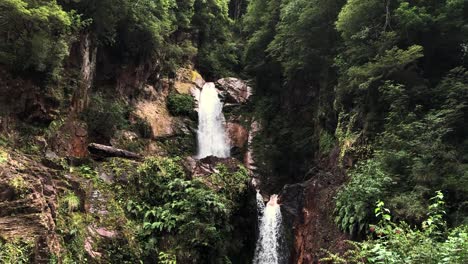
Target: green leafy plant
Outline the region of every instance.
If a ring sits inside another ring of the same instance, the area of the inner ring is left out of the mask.
[[[177,264],[176,257],[176,256],[170,253],[163,252],[159,252],[158,259],[159,263],[164,264]]]
[[[0,164],[3,163],[7,162],[8,160],[8,153],[0,147]]]
[[[339,191],[336,198],[336,206],[335,211],[336,215],[335,222],[339,225],[341,229],[352,234],[356,234],[365,231],[372,219],[372,211],[373,205],[371,201],[375,201],[379,197],[383,195],[386,187],[391,183],[391,178],[382,170],[381,165],[378,161],[371,159],[356,165],[355,169],[349,173],[350,177],[350,181],[341,189]]]
[[[382,201],[377,202],[375,211],[375,215],[379,220],[377,225],[370,225],[370,235],[369,239],[362,242],[351,242],[352,248],[343,254],[335,254],[327,252],[328,256],[322,259],[322,261],[336,261],[332,263],[380,263],[384,264],[399,263],[449,263],[458,264],[465,263],[468,259],[468,228],[466,225],[448,230],[444,218],[444,204],[442,192],[438,191],[435,196],[431,199],[432,203],[428,209],[428,217],[424,222],[421,229],[414,228],[404,222],[392,222],[390,212]]]
[[[70,191],[71,192],[66,193],[61,199],[61,205],[66,207],[69,213],[70,213],[77,210],[79,207],[81,203],[80,198],[74,193]]]
[[[129,107],[122,101],[106,98],[101,94],[94,94],[91,98],[89,106],[82,114],[82,118],[86,121],[90,134],[97,137],[101,137],[108,140],[113,136],[116,130],[126,128],[130,125],[128,119],[130,111]]]
[[[0,238],[0,264],[25,264],[30,263],[33,250],[33,241],[26,241],[18,239],[11,241],[2,241]]]
[[[168,96],[167,101],[167,106],[171,114],[177,116],[181,115],[185,115],[185,116],[189,115],[193,112],[195,105],[195,101],[194,99],[191,95],[183,94],[172,93]]]
[[[228,243],[222,239],[230,234],[232,228],[229,222],[229,218],[233,210],[234,203],[229,198],[237,196],[246,189],[246,171],[241,171],[232,179],[227,179],[227,175],[224,170],[214,177],[219,180],[218,184],[224,188],[219,192],[214,188],[209,188],[207,183],[201,179],[187,179],[179,158],[150,158],[138,167],[137,173],[129,178],[130,182],[123,191],[127,193],[124,197],[133,197],[126,200],[126,209],[130,216],[140,224],[139,233],[140,240],[146,257],[159,256],[160,252],[170,252],[181,262],[203,260],[211,260],[215,262],[225,257]],[[227,188],[234,187],[233,191]]]
[[[29,185],[27,181],[20,175],[17,175],[10,179],[9,184],[9,185],[13,187],[15,191],[15,193],[21,197],[24,197],[29,191]]]

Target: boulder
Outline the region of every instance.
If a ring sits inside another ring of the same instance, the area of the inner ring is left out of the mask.
[[[230,77],[228,78],[219,79],[216,83],[217,88],[222,91],[225,98],[226,103],[235,104],[243,104],[247,102],[252,94],[252,88],[244,81],[240,79]]]

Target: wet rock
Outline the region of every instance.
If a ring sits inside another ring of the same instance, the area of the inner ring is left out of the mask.
[[[59,156],[66,157],[83,158],[88,156],[87,146],[88,140],[87,127],[85,123],[74,119],[69,119],[62,125],[51,139],[50,142],[50,151],[55,153]],[[48,154],[52,155],[51,153]]]
[[[229,122],[226,124],[226,128],[230,142],[231,147],[241,148],[245,147],[248,141],[249,134],[246,128],[240,124],[238,123]]]
[[[302,215],[301,213],[302,211],[304,199],[304,193],[305,189],[309,183],[305,182],[303,183],[293,184],[284,186],[282,191],[279,197],[279,202],[282,206],[281,207],[284,214],[288,215],[287,219],[294,219],[298,220]]]
[[[235,78],[229,77],[231,78],[225,78],[221,79],[216,82],[217,88],[223,91],[223,95],[226,99],[225,98],[226,103],[237,104],[243,104],[247,102],[252,94],[252,89],[245,81]]]
[[[259,122],[254,120],[251,124],[250,126],[248,138],[248,148],[246,153],[244,157],[244,164],[248,170],[254,173],[255,172],[257,168],[255,165],[255,159],[253,153],[252,144],[253,140],[257,133],[261,130],[261,126]],[[257,185],[259,185],[258,182]]]

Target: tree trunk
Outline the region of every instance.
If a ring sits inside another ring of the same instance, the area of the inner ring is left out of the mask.
[[[136,153],[108,146],[95,143],[92,143],[88,145],[88,149],[90,153],[99,158],[115,157],[119,157],[129,159],[138,160],[142,159],[142,157]]]

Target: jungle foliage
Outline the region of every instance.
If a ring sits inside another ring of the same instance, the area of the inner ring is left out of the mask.
[[[468,37],[467,2],[463,0],[431,1],[387,0],[350,0],[346,1],[302,0],[252,0],[243,19],[244,37],[246,41],[244,52],[245,70],[256,78],[257,112],[264,128],[255,141],[261,171],[273,168],[268,177],[276,179],[275,186],[300,181],[311,167],[311,161],[322,159],[330,153],[330,145],[324,148],[325,140],[340,148],[340,162],[352,160],[352,165],[348,170],[348,180],[338,193],[336,199],[336,222],[344,230],[355,235],[363,236],[370,225],[377,220],[373,214],[373,204],[377,198],[384,200],[397,219],[419,225],[424,221],[427,201],[435,191],[441,188],[446,198],[448,225],[467,224],[467,134],[466,117],[468,109],[467,49]]]
[[[238,209],[241,199],[246,193],[248,176],[246,169],[242,168],[232,174],[223,167],[219,167],[219,172],[206,179],[200,178],[188,179],[181,164],[179,158],[149,158],[137,168],[136,173],[130,175],[129,182],[122,190],[122,194],[129,217],[137,223],[137,232],[136,236],[140,244],[142,259],[146,261],[158,261],[174,259],[179,263],[223,263],[228,259],[228,255],[239,249],[230,246],[236,244],[231,217]],[[233,254],[239,256],[239,251]]]
[[[392,220],[392,216],[382,200],[377,202],[374,212],[377,219],[379,219],[378,224],[370,226],[369,239],[363,242],[350,242],[350,249],[341,255],[328,252],[328,256],[321,260],[326,263],[439,263],[437,264],[449,263],[453,264],[464,263],[468,260],[468,230],[466,225],[451,229],[448,228],[445,219],[445,207],[444,196],[439,190],[435,196],[430,199],[431,203],[426,210],[426,216],[421,229],[415,228],[403,221],[397,222]]]

